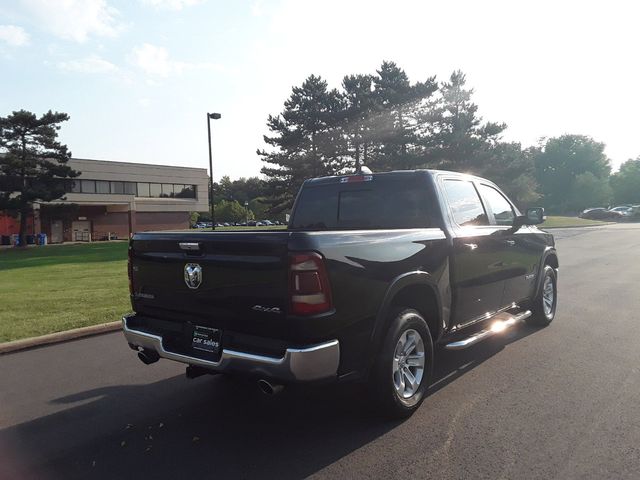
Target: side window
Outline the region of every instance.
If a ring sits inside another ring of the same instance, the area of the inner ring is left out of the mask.
[[[481,184],[479,187],[483,197],[485,199],[494,215],[496,225],[512,225],[515,215],[515,213],[511,205],[503,195],[496,189],[487,185]]]
[[[477,192],[474,186],[471,182],[462,180],[445,180],[444,185],[449,205],[450,205],[455,223],[461,226],[480,225],[488,225],[488,220],[485,212]]]

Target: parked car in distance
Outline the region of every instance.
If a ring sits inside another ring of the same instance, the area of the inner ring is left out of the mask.
[[[543,208],[530,208],[523,215],[496,185],[482,178],[452,172],[419,170],[319,178],[305,181],[297,197],[287,229],[224,231],[136,233],[129,242],[129,289],[133,312],[122,319],[126,340],[146,365],[164,358],[186,364],[188,378],[210,373],[252,376],[267,395],[281,391],[287,383],[360,381],[367,385],[368,396],[353,401],[375,404],[394,417],[410,415],[423,401],[434,376],[435,349],[460,350],[507,331],[523,321],[540,328],[552,323],[556,313],[558,260],[553,235],[535,227],[544,221]]]
[[[263,220],[262,223],[266,226],[270,226],[275,225],[269,220]]]
[[[578,216],[584,219],[599,220],[620,220],[623,216],[620,212],[608,210],[605,208],[590,208],[585,210]]]
[[[248,226],[256,226],[257,222],[253,220],[252,220],[248,222],[247,225]]]
[[[628,217],[632,216],[633,212],[633,207],[631,206],[616,206],[618,207],[611,208],[610,211],[612,212],[616,212],[620,213],[623,217]]]

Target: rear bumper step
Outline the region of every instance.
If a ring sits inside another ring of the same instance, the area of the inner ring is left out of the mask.
[[[445,345],[445,349],[452,350],[459,350],[467,348],[495,335],[502,333],[517,325],[532,315],[532,311],[526,310],[526,311],[513,315],[506,313],[502,313],[496,316],[494,320],[491,321],[491,326],[485,329],[475,333],[466,338],[449,343]]]
[[[333,340],[320,344],[308,346],[301,348],[287,348],[283,357],[279,358],[226,349],[223,349],[219,361],[212,361],[165,350],[161,336],[131,328],[127,324],[127,315],[123,319],[123,331],[128,343],[134,347],[155,351],[160,357],[191,365],[202,367],[218,372],[241,373],[279,380],[283,382],[310,381],[336,377],[340,358],[340,349],[338,340]]]

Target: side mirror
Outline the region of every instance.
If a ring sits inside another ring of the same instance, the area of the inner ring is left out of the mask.
[[[526,225],[535,225],[543,223],[545,220],[544,210],[541,206],[527,209],[525,217],[526,217]]]

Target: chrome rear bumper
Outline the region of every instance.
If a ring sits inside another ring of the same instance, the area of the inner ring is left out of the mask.
[[[338,340],[333,340],[323,343],[302,348],[287,348],[283,357],[277,358],[232,350],[224,349],[218,361],[211,361],[169,351],[164,348],[162,337],[154,334],[129,328],[127,324],[127,316],[122,318],[124,336],[129,344],[136,347],[154,350],[160,357],[192,365],[196,365],[219,372],[231,372],[250,374],[278,380],[285,382],[292,381],[311,381],[332,378],[336,378],[340,359],[340,350]]]

